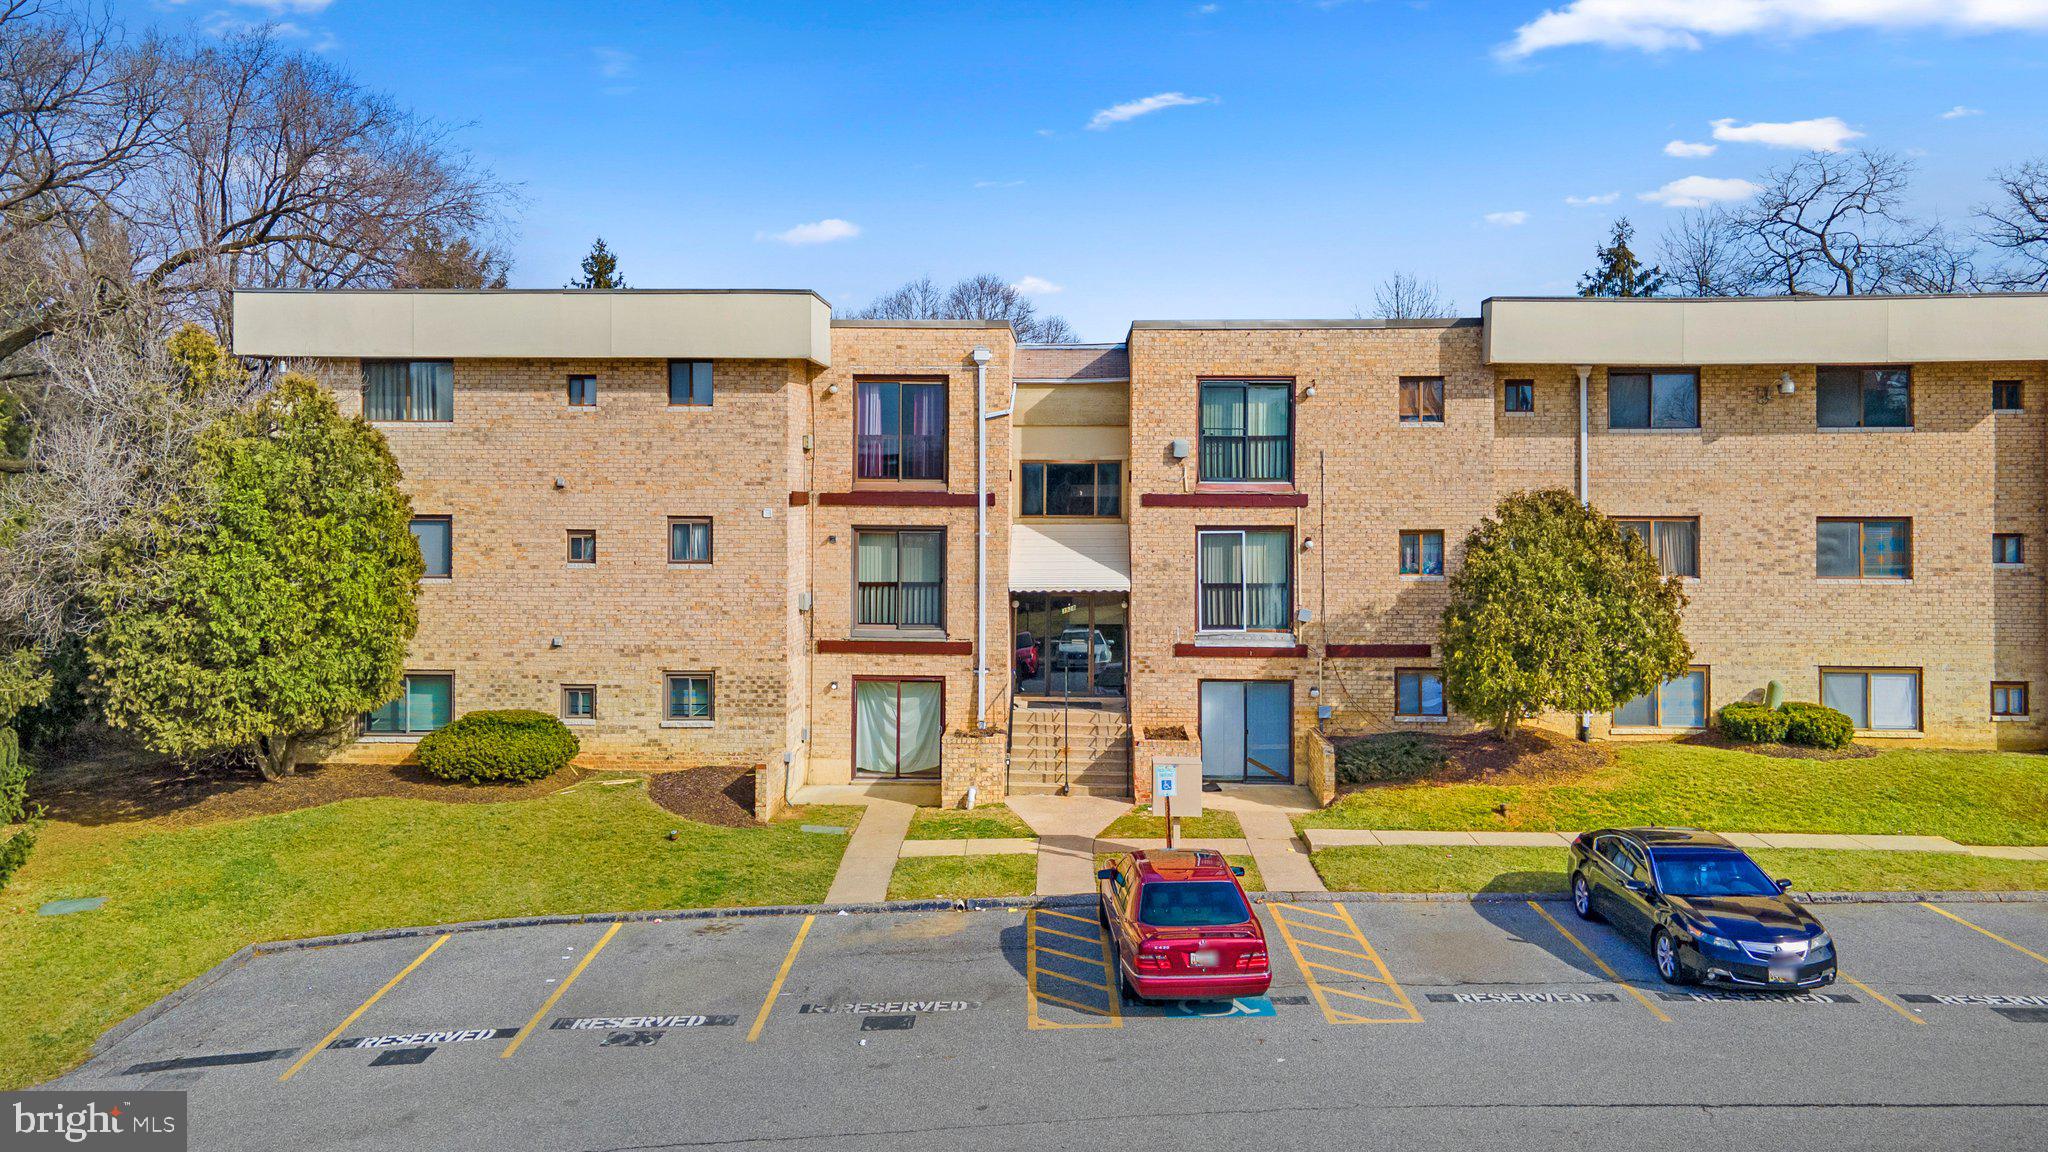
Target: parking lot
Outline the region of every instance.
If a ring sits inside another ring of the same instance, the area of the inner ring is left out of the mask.
[[[1845,980],[1819,994],[1768,998],[1678,991],[1659,984],[1642,949],[1556,903],[1360,902],[1261,905],[1276,972],[1270,997],[1217,1004],[1118,1005],[1092,907],[730,918],[540,926],[437,934],[260,955],[115,1043],[53,1087],[189,1090],[195,1148],[344,1147],[619,1149],[726,1145],[991,1149],[1135,1146],[1583,1148],[1722,1141],[1772,1147],[2039,1149],[2048,1102],[2048,904],[1996,903],[1827,905],[1818,910],[1839,943]]]

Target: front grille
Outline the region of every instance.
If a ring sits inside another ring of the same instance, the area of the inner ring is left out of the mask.
[[[1804,940],[1761,942],[1744,941],[1739,944],[1743,952],[1753,959],[1766,964],[1803,963],[1808,949],[1808,942]]]

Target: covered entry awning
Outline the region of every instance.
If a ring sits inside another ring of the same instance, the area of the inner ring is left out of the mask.
[[[1011,537],[1010,587],[1013,592],[1126,592],[1130,591],[1129,527],[1121,522],[1101,523],[1048,523],[1036,526],[1013,522]]]

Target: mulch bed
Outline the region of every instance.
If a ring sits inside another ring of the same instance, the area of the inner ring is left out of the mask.
[[[1581,742],[1571,737],[1535,729],[1519,729],[1511,740],[1503,741],[1488,732],[1441,736],[1422,733],[1401,733],[1434,746],[1447,758],[1444,768],[1412,783],[1508,783],[1587,774],[1612,765],[1612,751],[1606,744]],[[1384,738],[1392,734],[1382,733],[1371,736],[1333,737],[1333,743],[1339,747],[1358,741]],[[1345,785],[1341,791],[1387,786],[1382,784]]]
[[[1704,732],[1681,738],[1677,743],[1746,752],[1773,758],[1824,761],[1867,758],[1879,755],[1881,750],[1874,747],[1852,743],[1844,748],[1831,750],[1779,743],[1752,744],[1729,740],[1716,730]]]
[[[736,828],[752,826],[756,823],[753,810],[755,788],[752,768],[703,767],[651,774],[647,794],[659,806],[688,820],[717,826]]]

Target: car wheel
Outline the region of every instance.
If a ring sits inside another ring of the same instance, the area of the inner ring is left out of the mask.
[[[1654,962],[1661,980],[1674,985],[1692,984],[1693,979],[1680,960],[1677,943],[1670,934],[1660,929],[1654,934],[1652,946]]]
[[[1120,949],[1112,948],[1112,961],[1116,970],[1116,977],[1115,981],[1118,999],[1123,1003],[1133,1004],[1142,1002],[1131,983],[1124,967],[1121,963]]]
[[[1582,873],[1574,872],[1571,882],[1571,901],[1575,914],[1584,921],[1596,922],[1602,919],[1593,904],[1590,885]]]
[[[1107,940],[1111,930],[1107,904],[1099,898],[1098,903],[1098,917],[1099,923]]]

